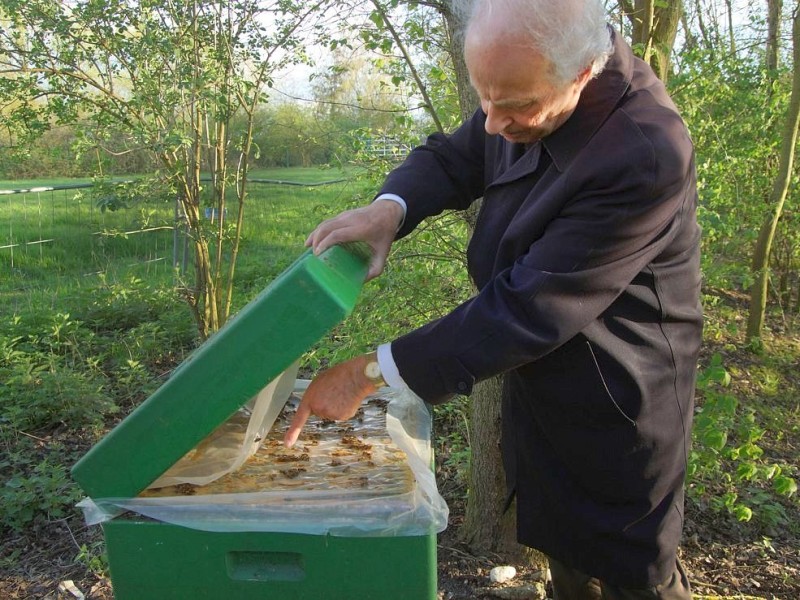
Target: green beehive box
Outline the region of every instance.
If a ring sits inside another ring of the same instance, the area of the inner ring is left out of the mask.
[[[367,270],[368,256],[361,247],[334,247],[317,257],[308,251],[175,370],[169,380],[83,457],[72,469],[73,476],[91,499],[135,497],[290,365],[353,309]],[[434,600],[436,596],[436,533],[393,537],[355,537],[278,532],[205,531],[126,513],[103,523],[110,573],[116,600],[261,599],[292,600]]]
[[[284,533],[208,532],[137,518],[117,518],[103,524],[115,600],[383,600],[433,600],[437,599],[436,535],[393,537],[345,537]]]

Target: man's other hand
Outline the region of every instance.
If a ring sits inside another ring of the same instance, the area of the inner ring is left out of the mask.
[[[307,419],[313,414],[325,419],[340,421],[352,418],[366,397],[376,391],[376,387],[363,373],[369,359],[367,354],[342,363],[322,372],[314,379],[305,392],[295,415],[284,437],[285,447],[292,447],[296,442]]]
[[[367,206],[343,212],[338,215],[319,224],[306,240],[305,245],[313,248],[314,253],[318,255],[331,246],[347,242],[360,241],[366,242],[372,248],[373,254],[366,281],[376,277],[383,271],[391,245],[395,238],[399,226],[404,216],[402,207],[395,202],[387,200],[378,200]]]

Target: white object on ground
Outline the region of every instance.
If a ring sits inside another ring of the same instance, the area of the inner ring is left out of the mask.
[[[74,584],[73,580],[66,580],[59,583],[58,589],[60,593],[67,593],[73,598],[77,600],[85,600],[85,596]]]
[[[514,578],[517,574],[516,569],[512,566],[498,566],[490,570],[490,580],[495,583],[504,583]]]

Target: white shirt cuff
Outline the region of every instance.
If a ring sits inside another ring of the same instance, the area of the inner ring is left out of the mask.
[[[376,197],[373,202],[380,200],[387,200],[392,201],[398,204],[402,207],[403,211],[403,216],[398,227],[398,232],[402,227],[406,219],[407,209],[407,205],[404,199],[397,195],[389,193],[384,193]]]
[[[378,346],[377,351],[377,358],[381,373],[388,386],[395,388],[407,388],[409,387],[402,378],[394,360],[391,350],[391,343],[386,343]]]

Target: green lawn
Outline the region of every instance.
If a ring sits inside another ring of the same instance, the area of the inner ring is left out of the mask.
[[[0,194],[0,271],[3,275],[0,291],[33,287],[44,291],[54,286],[62,290],[67,278],[79,284],[82,278],[100,273],[114,281],[132,275],[148,278],[172,273],[173,259],[189,268],[191,256],[187,258],[182,235],[174,236],[175,208],[173,201],[146,199],[115,210],[101,210],[93,189],[39,190],[46,187],[75,185],[89,180],[44,179],[35,181],[0,181],[0,189],[27,189],[25,194]],[[313,168],[259,170],[252,173],[250,178],[302,183],[338,182],[325,185],[306,186],[251,183],[246,207],[242,249],[239,260],[241,278],[254,279],[256,270],[269,277],[302,249],[305,237],[317,222],[364,198],[363,184],[354,179],[353,170]],[[228,206],[228,218],[232,219],[236,206]]]
[[[91,184],[92,178],[43,178],[32,180],[28,179],[20,180],[0,180],[0,190],[7,190],[28,189],[40,187],[51,187],[80,184]]]
[[[343,168],[333,167],[329,168],[325,167],[289,167],[287,168],[278,168],[256,169],[250,171],[250,177],[254,179],[272,179],[284,181],[307,183],[314,183],[339,179],[350,179],[364,170],[359,167],[349,167]]]
[[[273,179],[283,181],[303,183],[315,183],[339,179],[350,179],[363,170],[359,167],[316,167],[260,168],[250,170],[250,177],[254,179]],[[30,189],[40,187],[50,187],[67,186],[79,184],[92,184],[92,178],[86,177],[82,178],[47,178],[12,180],[0,180],[0,190]],[[110,176],[109,181],[122,181],[135,178],[138,176]]]
[[[181,229],[176,236],[174,201],[146,199],[115,210],[99,210],[97,195],[90,189],[71,189],[0,196],[0,318],[10,318],[29,309],[67,312],[79,310],[87,295],[96,287],[129,286],[133,281],[162,290],[193,284],[192,247]],[[305,250],[304,240],[319,222],[349,208],[367,204],[375,190],[352,169],[316,168],[262,169],[251,172],[250,179],[303,183],[336,182],[311,186],[250,183],[241,246],[236,266],[233,311],[238,311]],[[411,241],[399,244],[385,276],[367,284],[358,307],[347,324],[307,355],[311,370],[369,348],[442,313],[468,290],[464,271],[457,259],[443,262],[436,257],[443,252],[436,248],[437,235],[424,230]],[[0,182],[0,188],[36,187],[77,182],[51,179],[35,181]],[[462,223],[455,219],[443,229],[460,238],[466,234]],[[236,206],[229,203],[227,220],[232,223]],[[216,220],[207,220],[208,228],[219,226]],[[414,254],[413,260],[405,260],[405,254]],[[78,308],[71,308],[71,297]]]

